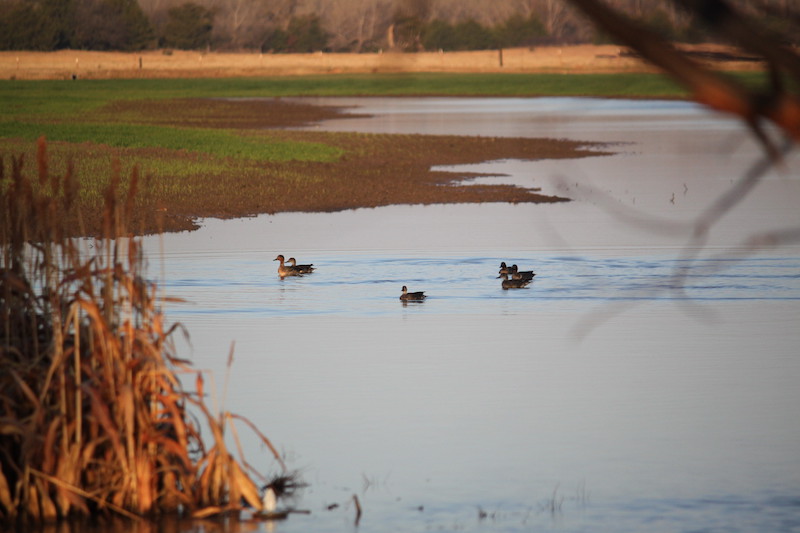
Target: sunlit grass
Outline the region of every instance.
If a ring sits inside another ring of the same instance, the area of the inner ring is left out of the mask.
[[[167,324],[163,312],[164,295],[148,279],[140,241],[128,237],[137,206],[138,173],[133,169],[124,188],[120,187],[121,168],[112,168],[99,210],[104,234],[90,243],[69,237],[75,223],[94,213],[84,213],[73,172],[47,157],[47,144],[40,138],[33,161],[39,176],[33,179],[20,163],[20,154],[0,163],[0,396],[3,407],[3,430],[0,442],[0,529],[33,530],[32,525],[77,517],[102,518],[117,514],[133,519],[162,516],[204,517],[242,511],[245,502],[257,510],[261,508],[257,482],[268,478],[232,453],[233,445],[242,450],[234,422],[250,427],[284,472],[286,467],[271,442],[246,418],[207,405],[203,373],[176,355],[171,336],[180,326]]]
[[[220,157],[242,158],[263,161],[333,161],[341,155],[341,151],[326,145],[312,143],[283,141],[256,135],[246,135],[236,132],[215,129],[193,128],[182,128],[129,124],[61,123],[0,122],[0,137],[34,140],[43,135],[52,141],[62,141],[72,143],[92,142],[120,148],[161,148],[171,150],[183,150],[208,154]]]
[[[608,97],[633,96],[646,98],[685,97],[686,93],[670,79],[660,74],[642,73],[592,74],[464,74],[419,73],[415,74],[377,74],[215,79],[162,79],[130,80],[22,81],[0,80],[0,119],[10,119],[33,115],[55,117],[96,109],[113,100],[228,97],[432,95],[499,96],[596,96]],[[737,73],[732,75],[744,81],[765,80],[763,73]]]
[[[191,205],[197,212],[222,216],[232,216],[238,213],[254,214],[266,210],[271,199],[285,195],[287,189],[310,190],[323,179],[318,173],[310,172],[305,167],[295,168],[290,161],[278,164],[245,158],[222,158],[203,153],[189,153],[160,148],[144,149],[116,148],[90,143],[51,142],[48,147],[49,171],[54,175],[63,176],[70,172],[80,183],[77,199],[89,222],[102,207],[105,193],[113,176],[117,176],[120,192],[127,193],[134,167],[141,177],[139,188],[141,192],[135,199],[137,217],[152,217],[154,212],[167,208],[170,213],[191,216]],[[4,147],[29,162],[37,159],[35,144],[22,141],[0,142],[0,154]],[[0,180],[0,191],[10,186],[12,182]],[[292,147],[305,143],[285,142]],[[49,189],[39,191],[48,196]],[[225,206],[221,211],[219,205]]]

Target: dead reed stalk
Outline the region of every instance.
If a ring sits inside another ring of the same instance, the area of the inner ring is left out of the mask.
[[[144,275],[145,260],[138,240],[127,237],[126,221],[131,219],[139,175],[134,171],[126,198],[120,199],[118,166],[105,195],[105,237],[92,242],[91,250],[74,238],[58,213],[73,213],[78,189],[70,167],[62,178],[49,173],[45,139],[38,141],[38,181],[25,176],[23,157],[11,157],[9,176],[0,157],[0,385],[0,524],[48,521],[79,516],[123,516],[138,518],[171,514],[197,517],[240,510],[245,502],[260,509],[260,494],[250,475],[257,474],[251,466],[234,458],[226,446],[226,434],[237,419],[256,429],[248,420],[228,413],[212,413],[204,401],[203,376],[175,354],[170,335],[180,326],[167,327],[155,286]],[[178,374],[196,373],[194,392],[185,390]],[[209,445],[201,438],[199,421],[189,413],[196,413],[213,434]],[[284,465],[267,437],[255,430],[284,470]]]

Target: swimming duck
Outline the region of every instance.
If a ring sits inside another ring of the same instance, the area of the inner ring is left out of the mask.
[[[408,301],[420,301],[425,300],[426,296],[423,291],[417,292],[408,292],[407,286],[402,286],[402,293],[399,300]]]
[[[303,275],[301,271],[294,267],[285,265],[284,263],[285,259],[283,255],[278,255],[273,261],[280,261],[278,268],[278,273],[281,278],[288,276],[298,276]]]
[[[304,274],[308,273],[312,273],[315,269],[312,264],[305,264],[297,265],[294,257],[287,259],[289,266],[297,270],[301,273]]]
[[[531,280],[536,274],[532,271],[519,271],[517,265],[515,264],[510,267],[510,272],[512,279]]]
[[[533,281],[529,279],[509,279],[507,274],[503,274],[501,277],[503,278],[502,284],[502,288],[505,290],[513,288],[524,288]]]

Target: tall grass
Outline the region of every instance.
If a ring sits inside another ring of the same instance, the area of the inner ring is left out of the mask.
[[[104,196],[104,238],[93,241],[92,249],[83,249],[57,213],[75,210],[78,186],[71,167],[60,177],[49,171],[46,142],[40,138],[37,148],[37,179],[28,178],[23,157],[12,157],[9,165],[0,159],[0,248],[2,252],[0,267],[0,524],[47,521],[83,515],[138,518],[169,514],[199,517],[241,510],[244,501],[259,509],[258,473],[238,454],[229,449],[228,439],[239,445],[234,421],[248,425],[271,451],[282,470],[286,469],[271,442],[245,418],[226,412],[214,413],[206,404],[204,376],[178,357],[170,338],[180,326],[166,323],[157,286],[147,280],[140,242],[126,235],[139,179],[134,169],[126,196],[118,194],[119,174],[113,176]],[[200,435],[200,420],[211,432],[208,442]],[[185,382],[194,382],[194,390],[187,390],[179,377],[185,373]]]

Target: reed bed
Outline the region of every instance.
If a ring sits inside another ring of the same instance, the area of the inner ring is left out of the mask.
[[[287,469],[270,441],[245,418],[228,412],[214,412],[208,407],[203,374],[177,356],[171,339],[181,326],[166,324],[157,285],[147,280],[140,241],[127,236],[139,177],[134,169],[124,198],[119,194],[119,174],[113,175],[104,197],[104,238],[84,242],[71,238],[73,228],[64,228],[64,220],[81,220],[76,210],[77,181],[70,167],[61,177],[49,172],[46,141],[40,137],[37,146],[38,179],[28,179],[23,156],[0,161],[0,247],[0,515],[0,525],[41,522],[82,516],[141,519],[159,516],[188,516],[197,518],[241,511],[247,504],[260,509],[259,474],[242,456],[235,423],[246,426],[270,449],[283,474]],[[201,426],[211,432],[207,443],[201,436]],[[194,383],[194,390],[187,390],[181,382]],[[238,453],[227,444],[231,440]]]

